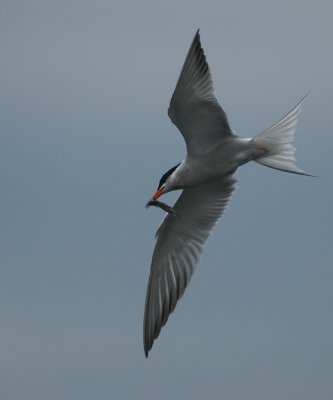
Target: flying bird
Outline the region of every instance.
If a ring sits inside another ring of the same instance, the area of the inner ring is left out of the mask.
[[[165,193],[176,190],[183,190],[172,209],[175,212],[167,215],[157,231],[146,297],[144,317],[144,349],[146,358],[167,319],[174,310],[178,300],[182,297],[199,262],[206,242],[210,235],[214,226],[225,211],[237,182],[235,174],[238,168],[243,164],[254,161],[272,168],[292,173],[313,176],[295,165],[295,149],[292,144],[298,118],[304,98],[282,119],[264,132],[252,138],[240,138],[231,128],[225,113],[214,94],[212,78],[201,43],[198,29],[195,35],[187,55],[168,109],[168,115],[181,133],[186,143],[187,155],[183,161],[166,172],[161,178],[157,188],[150,201],[153,203]]]

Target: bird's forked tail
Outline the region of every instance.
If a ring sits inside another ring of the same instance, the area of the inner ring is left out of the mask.
[[[258,148],[262,148],[266,152],[261,156],[255,159],[256,162],[272,168],[288,172],[311,176],[315,175],[306,172],[295,165],[295,148],[292,143],[293,143],[296,126],[304,98],[285,116],[285,117],[268,129],[255,137],[251,140]]]

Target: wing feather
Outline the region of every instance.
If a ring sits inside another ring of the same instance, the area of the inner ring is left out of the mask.
[[[171,120],[178,128],[184,137],[189,155],[194,155],[203,153],[208,150],[228,136],[233,135],[225,113],[219,104],[214,94],[212,79],[208,64],[200,42],[199,30],[197,32],[192,42],[170,103],[168,113]]]
[[[177,216],[167,215],[156,234],[156,243],[153,255],[146,297],[144,324],[144,350],[147,357],[155,339],[159,336],[162,327],[167,321],[170,314],[175,309],[177,302],[182,296],[189,283],[199,261],[206,242],[214,226],[225,210],[236,184],[236,179],[233,174],[220,179],[211,181],[201,185],[184,189],[174,206]]]

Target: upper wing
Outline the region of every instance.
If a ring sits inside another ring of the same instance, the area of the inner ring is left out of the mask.
[[[169,106],[168,114],[173,123],[178,127],[185,140],[188,154],[191,155],[203,153],[211,148],[225,137],[233,134],[231,130],[225,113],[214,96],[214,92],[211,74],[200,41],[199,31],[197,31],[188,53]]]
[[[187,188],[183,191],[174,206],[176,216],[168,214],[161,225],[156,234],[157,239],[153,255],[146,299],[144,321],[144,350],[147,357],[154,341],[158,336],[162,327],[167,321],[169,315],[174,309],[178,300],[183,294],[200,259],[206,241],[210,235],[213,227],[221,216],[227,205],[236,183],[236,179],[232,174],[218,180],[214,180],[198,186]]]

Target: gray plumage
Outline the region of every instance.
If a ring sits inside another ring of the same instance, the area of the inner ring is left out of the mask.
[[[214,226],[226,209],[236,185],[235,173],[238,167],[250,161],[255,161],[272,168],[299,174],[310,175],[295,165],[293,141],[297,121],[303,100],[288,114],[269,129],[254,138],[242,139],[231,130],[225,112],[219,104],[214,94],[211,74],[201,44],[198,30],[192,42],[170,103],[168,114],[183,136],[187,147],[187,157],[181,163],[164,174],[157,190],[153,196],[153,202],[163,194],[173,190],[183,190],[173,209],[178,218],[168,213],[156,234],[156,242],[153,254],[146,298],[144,320],[144,349],[146,358],[153,344],[188,285],[202,254],[206,242]]]

